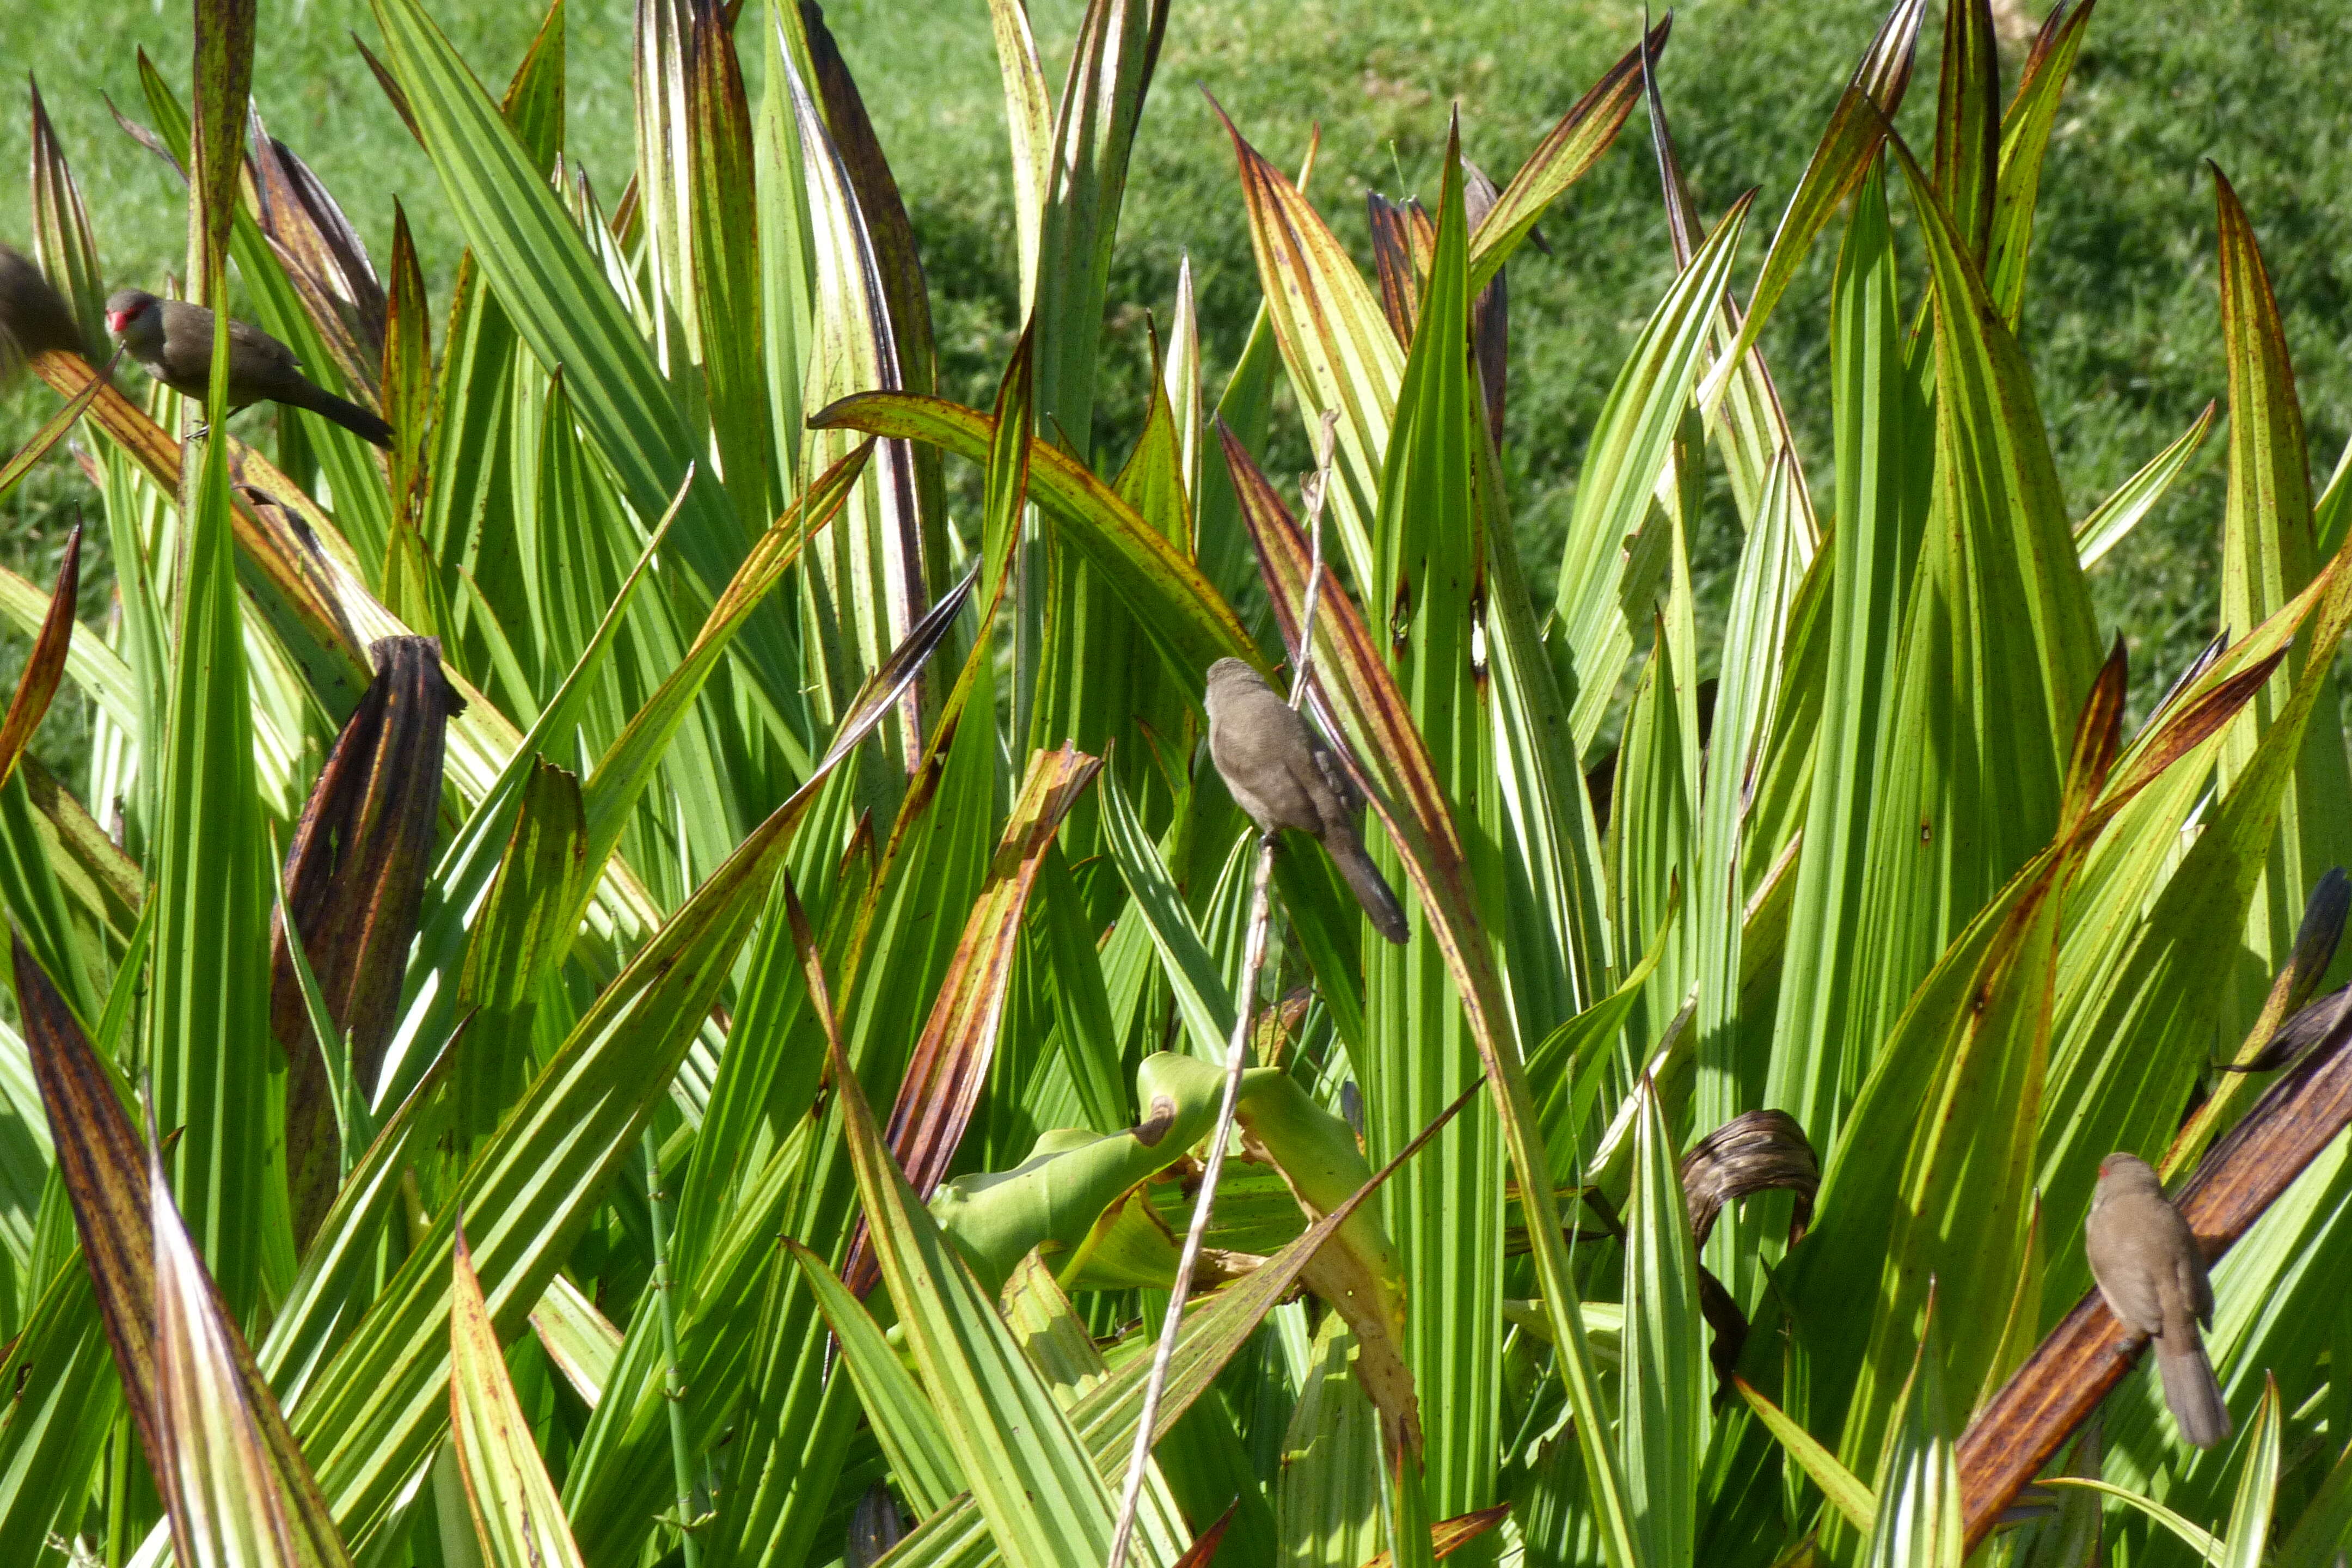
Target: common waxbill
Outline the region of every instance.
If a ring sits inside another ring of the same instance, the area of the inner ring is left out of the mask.
[[[2103,1160],[2085,1226],[2086,1254],[2095,1281],[2109,1308],[2128,1331],[2153,1338],[2165,1398],[2183,1439],[2200,1448],[2210,1448],[2230,1436],[2231,1422],[2200,1335],[2200,1322],[2210,1323],[2213,1300],[2202,1253],[2186,1221],[2167,1197],[2157,1173],[2143,1159],[2118,1152]]]
[[[1352,783],[1329,750],[1307,724],[1246,662],[1227,657],[1213,663],[1207,673],[1205,700],[1211,757],[1234,800],[1265,835],[1290,827],[1320,840],[1381,936],[1401,944],[1408,940],[1408,923],[1395,896],[1367,856],[1354,818],[1359,803]]]
[[[208,394],[215,321],[211,310],[134,289],[122,289],[108,299],[106,328],[153,377],[173,390],[201,402]],[[390,448],[392,427],[372,413],[325,391],[300,373],[295,354],[289,347],[247,322],[230,321],[227,400],[231,412],[263,399],[309,410],[378,447]]]
[[[35,262],[12,247],[0,244],[0,369],[13,369],[15,362],[51,350],[84,354],[88,351],[69,305],[49,282]]]

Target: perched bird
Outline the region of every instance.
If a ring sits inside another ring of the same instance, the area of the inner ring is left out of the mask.
[[[109,298],[106,310],[107,329],[155,379],[183,395],[202,401],[208,394],[215,325],[212,310],[135,289],[122,289]],[[300,373],[295,353],[284,344],[246,322],[231,321],[228,331],[227,402],[232,412],[264,399],[308,410],[387,450],[394,432],[373,414],[325,391]]]
[[[2210,1448],[2230,1436],[2231,1422],[2200,1338],[2199,1324],[2210,1321],[2213,1300],[2202,1254],[2187,1223],[2167,1197],[2156,1172],[2141,1158],[2118,1152],[2103,1160],[2085,1227],[2086,1255],[2097,1286],[2111,1310],[2130,1331],[2153,1337],[2165,1398],[2183,1439],[2200,1448]]]
[[[1354,817],[1360,803],[1350,781],[1336,758],[1305,721],[1246,662],[1229,658],[1217,660],[1207,672],[1205,701],[1211,757],[1234,800],[1265,835],[1290,827],[1320,840],[1376,930],[1391,942],[1406,942],[1409,928],[1397,899],[1367,856]]]
[[[70,307],[31,259],[6,245],[0,245],[0,372],[12,371],[17,363],[50,349],[85,354],[87,349]]]

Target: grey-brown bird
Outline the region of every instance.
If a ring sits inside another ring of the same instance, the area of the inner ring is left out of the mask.
[[[176,392],[200,402],[208,395],[215,321],[211,310],[134,289],[120,289],[108,300],[106,328],[152,376]],[[301,374],[296,354],[286,345],[247,322],[231,320],[228,330],[227,401],[232,412],[263,399],[309,410],[378,447],[389,449],[392,428],[375,415],[324,390]]]
[[[1234,800],[1265,835],[1287,826],[1321,841],[1376,931],[1392,943],[1408,940],[1408,925],[1398,900],[1367,856],[1355,819],[1360,801],[1342,766],[1311,727],[1246,662],[1229,658],[1215,661],[1207,673],[1205,700],[1211,757]]]
[[[2128,1331],[2153,1338],[2164,1394],[2183,1439],[2200,1448],[2210,1448],[2230,1436],[2232,1427],[2223,1397],[2201,1341],[2200,1323],[2210,1325],[2213,1299],[2201,1250],[2184,1218],[2167,1197],[2157,1173],[2143,1159],[2118,1152],[2103,1160],[2085,1226],[2086,1254],[2095,1281],[2109,1308]]]
[[[48,281],[36,262],[11,247],[0,244],[0,372],[12,371],[17,362],[49,350],[86,354],[87,349],[69,304]]]

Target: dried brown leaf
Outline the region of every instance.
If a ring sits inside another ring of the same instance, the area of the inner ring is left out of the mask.
[[[435,847],[447,722],[464,706],[443,675],[436,638],[388,638],[375,645],[378,673],[345,726],[305,805],[284,870],[286,900],[335,1025],[348,1035],[353,1071],[362,1092],[373,1092],[398,1012],[399,990]],[[283,925],[273,921],[271,1026],[289,1059],[287,1158],[298,1241],[306,1241],[331,1202],[340,1173],[331,1077],[321,1052],[336,1044],[314,1040]]]

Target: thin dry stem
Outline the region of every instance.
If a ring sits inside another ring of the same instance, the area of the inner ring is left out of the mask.
[[[1126,1568],[1154,1431],[1180,1331],[1181,1315],[1199,1259],[1236,1116],[1241,1083],[1250,1059],[1249,1038],[1256,986],[1270,938],[1272,868],[1278,843],[1278,831],[1262,837],[1251,891],[1244,959],[1220,1109],[1145,1391],[1108,1556],[1108,1568]],[[1324,416],[1318,443],[1318,468],[1305,485],[1312,551],[1290,706],[1296,710],[1306,694],[1312,659],[1314,620],[1323,570],[1321,516],[1335,450],[1336,411]]]

